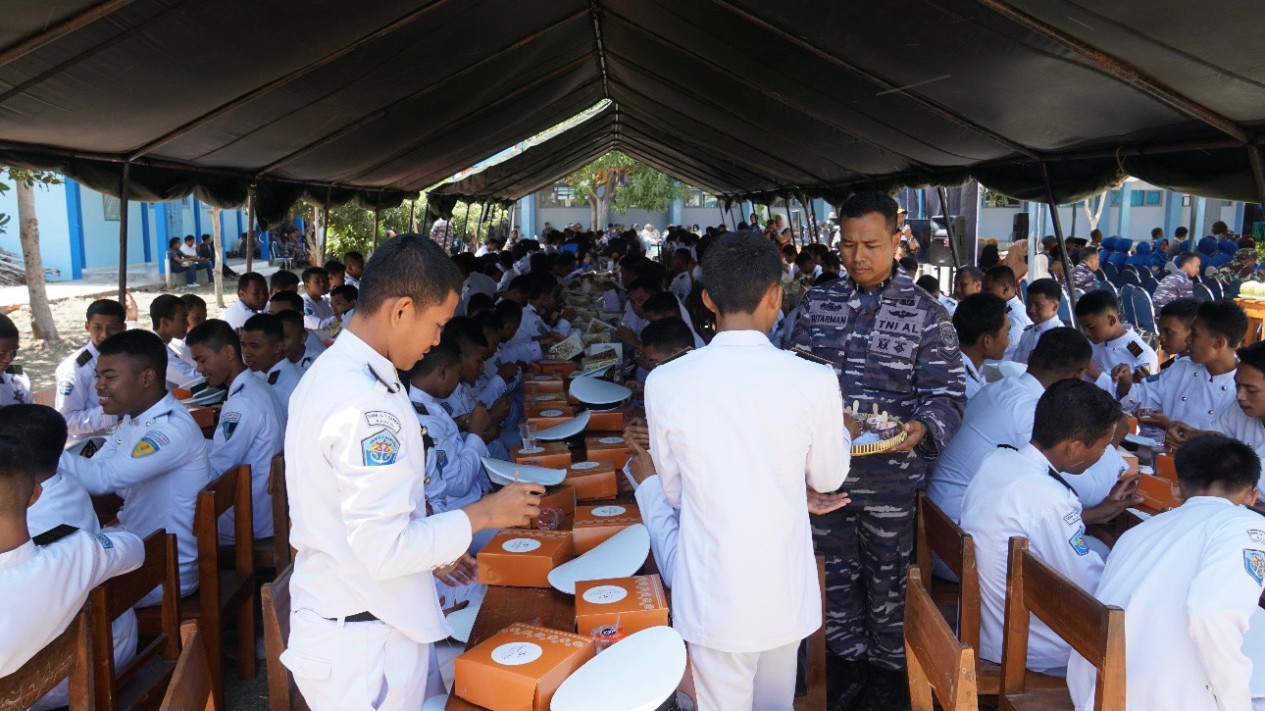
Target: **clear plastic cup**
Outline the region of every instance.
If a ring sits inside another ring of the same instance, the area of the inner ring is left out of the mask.
[[[534,450],[537,446],[537,427],[535,423],[522,422],[519,426],[519,431],[522,441],[522,448],[528,450]]]
[[[562,524],[565,518],[565,514],[562,509],[551,507],[541,507],[536,520],[536,528],[542,530],[557,530]]]

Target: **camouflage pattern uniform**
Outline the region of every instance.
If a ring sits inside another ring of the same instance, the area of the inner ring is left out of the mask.
[[[1193,298],[1193,281],[1183,272],[1179,271],[1165,277],[1158,285],[1153,296],[1154,309],[1157,314],[1167,304],[1180,298]]]
[[[866,662],[892,670],[904,667],[903,624],[906,569],[909,565],[914,534],[916,490],[922,489],[927,466],[958,430],[966,402],[963,366],[956,333],[944,307],[916,285],[905,273],[895,268],[892,277],[878,288],[877,298],[864,300],[850,276],[809,290],[799,308],[789,346],[829,360],[837,372],[846,408],[858,400],[862,414],[883,410],[903,421],[919,420],[927,432],[914,451],[853,458],[849,475],[841,490],[849,492],[853,503],[831,514],[813,517],[815,541],[826,562],[826,628],[830,652],[848,660]]]
[[[1254,248],[1242,248],[1236,252],[1233,260],[1223,266],[1215,273],[1214,278],[1226,288],[1252,279],[1257,267],[1256,259],[1257,255]]]
[[[1072,272],[1074,288],[1078,296],[1097,290],[1099,286],[1097,276],[1091,268],[1086,264],[1079,264],[1074,267]]]

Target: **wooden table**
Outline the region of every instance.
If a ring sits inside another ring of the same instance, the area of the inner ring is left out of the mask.
[[[1261,328],[1265,320],[1265,300],[1254,298],[1237,297],[1233,300],[1243,309],[1248,317],[1248,329],[1242,345],[1247,345],[1261,340]]]

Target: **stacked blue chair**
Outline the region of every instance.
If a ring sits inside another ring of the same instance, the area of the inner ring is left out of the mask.
[[[1139,331],[1150,334],[1157,333],[1156,321],[1153,303],[1150,294],[1139,288],[1131,291],[1130,299],[1135,320],[1131,322]]]
[[[1134,302],[1132,298],[1133,292],[1140,289],[1132,284],[1126,284],[1121,289],[1118,296],[1118,300],[1121,306],[1123,316],[1126,322],[1131,323],[1135,323],[1134,308]]]
[[[1213,299],[1216,300],[1223,298],[1223,289],[1220,282],[1213,278],[1209,278],[1204,280],[1203,281],[1203,285],[1208,289],[1211,294]]]
[[[1196,301],[1210,301],[1214,300],[1213,294],[1208,287],[1200,283],[1196,283],[1193,288],[1193,296]]]
[[[1227,254],[1221,250],[1211,255],[1205,257],[1203,261],[1206,266],[1214,271],[1218,269],[1233,260],[1233,254]]]
[[[1139,274],[1136,269],[1128,268],[1121,272],[1120,280],[1121,286],[1130,285],[1137,287],[1141,287],[1141,280]]]
[[[1106,254],[1104,253],[1100,255],[1100,270],[1102,280],[1114,284],[1118,283],[1119,273],[1116,267],[1105,260]]]
[[[1158,282],[1154,274],[1149,270],[1140,273],[1140,277],[1141,287],[1153,296],[1158,285]]]

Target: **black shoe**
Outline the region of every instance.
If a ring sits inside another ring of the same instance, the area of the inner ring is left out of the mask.
[[[867,662],[851,660],[827,653],[827,711],[856,711],[858,702],[866,688],[871,669]]]
[[[910,705],[907,676],[905,669],[891,670],[871,665],[869,671],[869,681],[861,698],[856,705],[856,711],[909,711]]]

